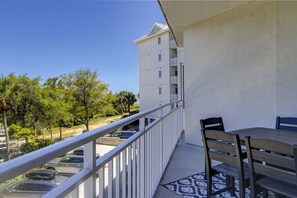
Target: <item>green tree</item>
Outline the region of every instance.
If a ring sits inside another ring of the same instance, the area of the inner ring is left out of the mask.
[[[33,137],[34,136],[33,131],[32,129],[28,128],[24,128],[18,125],[12,124],[9,128],[9,133],[12,138],[19,140],[25,139],[26,143],[28,143],[29,139]]]
[[[132,92],[128,92],[126,95],[126,97],[125,97],[128,108],[128,112],[130,116],[131,110],[131,106],[133,106],[133,104],[137,101],[135,96]]]
[[[34,124],[39,121],[41,114],[41,107],[42,109],[41,100],[41,94],[40,77],[31,79],[26,74],[16,77],[16,86],[14,86],[11,96],[11,102],[10,100],[11,110],[11,123],[18,124],[23,127],[30,127],[34,128]]]
[[[130,115],[130,110],[132,105],[136,102],[136,98],[134,94],[131,92],[126,91],[122,91],[120,92],[115,94],[116,98],[116,106],[120,113],[128,112]]]
[[[116,97],[110,92],[103,95],[104,100],[103,98],[103,103],[104,105],[102,107],[102,114],[105,116],[110,116],[117,115],[118,113],[118,112],[115,108],[114,104],[116,100]]]
[[[52,127],[55,126],[59,126],[60,130],[60,139],[62,139],[62,127],[66,125],[73,116],[72,115],[69,111],[71,107],[71,104],[66,102],[65,99],[64,90],[62,85],[58,79],[59,78],[49,78],[45,83],[43,88],[42,91],[42,113],[43,111],[42,117],[42,121],[49,130],[51,135],[51,139],[53,138],[52,133]]]
[[[5,76],[1,75],[0,78],[0,109],[3,117],[2,119],[3,125],[5,132],[6,140],[7,154],[7,158],[10,159],[10,155],[9,136],[7,124],[7,112],[9,108],[7,103],[11,95],[13,89],[15,85],[15,76],[12,74],[7,75],[9,76]]]
[[[31,152],[47,146],[52,144],[52,141],[50,139],[47,139],[43,140],[34,140],[28,141],[28,142],[21,145],[20,150],[23,154]]]
[[[80,69],[72,74],[64,75],[63,78],[65,84],[72,97],[72,112],[76,118],[83,120],[87,130],[89,130],[89,118],[94,116],[96,114],[102,112],[102,107],[104,104],[104,96],[108,93],[108,85],[99,80],[99,75],[96,71],[92,72],[91,70],[87,69]]]

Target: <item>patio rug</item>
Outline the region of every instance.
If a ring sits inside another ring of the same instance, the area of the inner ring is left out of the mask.
[[[202,172],[173,182],[166,184],[163,185],[164,187],[178,195],[184,198],[205,198],[207,194],[207,182],[204,178],[204,172]],[[213,191],[216,191],[225,187],[225,177],[222,173],[212,177],[213,185]],[[224,192],[220,194],[215,197],[224,197],[228,198],[231,197],[230,193],[228,192]],[[239,184],[238,180],[235,180],[236,190],[235,195],[236,193],[236,197],[239,197],[239,187],[238,189]],[[250,189],[246,188],[246,192],[245,197],[250,197]],[[273,198],[275,197],[273,193],[269,192],[268,198]],[[263,196],[258,196],[261,197]]]

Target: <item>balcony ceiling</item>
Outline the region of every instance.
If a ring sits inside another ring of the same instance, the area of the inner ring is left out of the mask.
[[[242,5],[251,1],[252,0],[235,0],[231,1],[225,0],[220,0],[216,1],[212,0],[197,0],[193,1],[185,0],[158,0],[159,3],[167,22],[171,29],[177,43],[179,47],[183,46],[183,32],[184,28],[191,25],[206,19],[212,17],[229,10]]]

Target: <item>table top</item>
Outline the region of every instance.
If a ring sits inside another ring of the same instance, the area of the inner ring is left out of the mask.
[[[236,130],[228,132],[229,133],[234,133],[239,134],[241,140],[244,140],[246,136],[249,136],[253,138],[257,138],[268,139],[278,141],[289,144],[293,145],[296,144],[297,146],[297,132],[293,131],[280,130],[276,129],[264,128],[249,128],[245,129]]]

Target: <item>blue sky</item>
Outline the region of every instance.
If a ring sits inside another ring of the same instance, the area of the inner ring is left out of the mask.
[[[128,90],[138,94],[138,52],[134,40],[148,33],[154,22],[166,23],[158,4],[157,1],[112,1],[78,0],[0,0],[0,73],[5,75],[11,72],[18,74],[23,74],[27,73],[30,77],[35,77],[39,76],[44,80],[48,78],[75,71],[80,68],[88,68],[99,72],[101,80],[110,85],[110,89],[114,92],[122,90]]]

